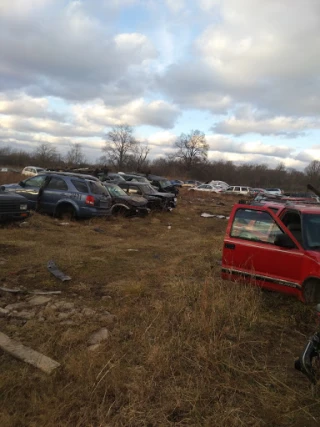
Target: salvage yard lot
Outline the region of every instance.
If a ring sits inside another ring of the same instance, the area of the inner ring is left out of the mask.
[[[202,212],[227,215],[237,198],[219,195],[197,195],[182,189],[175,211],[168,213],[152,213],[147,218],[127,219],[98,219],[68,223],[34,213],[26,224],[8,224],[0,228],[0,287],[62,292],[57,295],[48,295],[46,304],[32,306],[29,301],[31,294],[16,294],[0,291],[0,307],[22,303],[0,317],[0,331],[59,362],[61,366],[49,375],[1,351],[0,394],[0,426],[151,426],[182,425],[193,426],[318,426],[320,421],[320,398],[313,397],[307,380],[293,368],[294,360],[315,328],[313,309],[291,298],[220,280],[221,249],[226,225],[226,219],[200,217]],[[71,277],[71,281],[61,282],[48,272],[46,265],[49,260],[54,260],[59,268]],[[88,342],[91,333],[106,327],[110,335],[98,346],[91,348]]]

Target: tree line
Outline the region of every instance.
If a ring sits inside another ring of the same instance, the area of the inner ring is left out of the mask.
[[[90,164],[85,157],[80,143],[71,144],[66,154],[62,156],[54,145],[47,143],[40,143],[32,153],[7,147],[0,148],[0,165],[21,167],[32,165],[49,168],[100,167],[114,171],[120,171],[148,173],[174,178],[187,179],[195,179],[205,182],[213,180],[222,180],[234,185],[246,185],[254,187],[280,187],[288,191],[304,191],[308,183],[320,188],[320,161],[314,160],[302,171],[298,171],[292,168],[288,169],[281,163],[272,168],[264,164],[247,164],[237,165],[231,161],[215,160],[208,161],[208,153],[209,147],[204,133],[198,130],[191,130],[188,134],[182,133],[173,144],[173,151],[162,157],[150,161],[149,156],[150,150],[148,143],[137,140],[134,135],[134,130],[131,126],[124,124],[113,127],[106,135],[105,143],[102,149],[103,154],[95,165]]]

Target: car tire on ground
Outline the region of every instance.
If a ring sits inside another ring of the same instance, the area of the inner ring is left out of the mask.
[[[76,218],[76,211],[74,207],[72,205],[68,204],[62,204],[64,205],[59,206],[56,211],[56,215],[55,216],[60,219],[72,221],[73,220]]]
[[[122,217],[126,217],[128,214],[128,209],[127,209],[123,206],[117,206],[116,208],[115,206],[113,210],[112,208],[112,215],[115,216]]]
[[[303,285],[303,297],[306,303],[320,303],[320,281],[316,279],[308,279]]]

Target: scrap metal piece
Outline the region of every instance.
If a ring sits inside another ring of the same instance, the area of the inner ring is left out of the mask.
[[[60,270],[57,267],[54,261],[53,260],[49,260],[51,261],[48,261],[47,266],[48,269],[54,276],[62,281],[67,281],[71,280],[71,277],[66,275]]]

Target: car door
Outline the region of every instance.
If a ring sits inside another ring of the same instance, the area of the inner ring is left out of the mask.
[[[286,233],[283,223],[271,212],[267,208],[250,206],[250,209],[243,206],[236,210],[233,223],[228,227],[224,242],[222,267],[223,273],[228,274],[230,278],[256,284],[266,288],[287,293],[298,293],[300,290],[300,285],[302,274],[302,265],[304,257],[304,251],[302,247],[296,244],[294,248],[289,249],[277,246],[274,242],[277,235]]]
[[[48,213],[55,213],[55,208],[58,202],[63,198],[68,197],[68,186],[64,179],[60,177],[53,176],[49,176],[41,190],[41,194],[39,198],[39,207],[41,211]]]
[[[39,193],[40,188],[42,187],[45,181],[46,177],[45,175],[37,175],[35,176],[25,180],[20,183],[20,188],[14,191],[19,194],[20,194],[28,199],[28,207],[31,209],[36,209]]]

